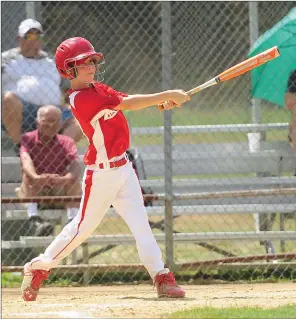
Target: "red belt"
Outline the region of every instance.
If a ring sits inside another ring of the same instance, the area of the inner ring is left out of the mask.
[[[123,166],[124,165],[127,163],[127,159],[125,157],[117,161],[113,162],[109,162],[110,168],[114,168]],[[100,169],[102,169],[106,168],[103,163],[100,163],[99,166]]]

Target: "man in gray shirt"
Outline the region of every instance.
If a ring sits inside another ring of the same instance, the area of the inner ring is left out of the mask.
[[[2,53],[2,91],[3,96],[2,115],[4,127],[12,141],[18,146],[21,134],[27,132],[32,131],[36,129],[36,119],[38,109],[43,105],[57,105],[62,111],[62,115],[63,125],[60,133],[73,138],[76,142],[81,139],[82,135],[81,129],[67,106],[63,106],[61,89],[62,85],[62,81],[56,69],[54,61],[48,57],[47,53],[41,50],[42,44],[43,30],[41,25],[38,21],[31,19],[26,19],[19,25],[18,34],[19,47],[11,49]]]

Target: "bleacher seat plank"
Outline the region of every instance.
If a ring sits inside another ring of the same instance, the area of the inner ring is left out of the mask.
[[[210,214],[245,214],[256,213],[260,214],[271,213],[296,213],[296,205],[293,203],[289,204],[244,204],[222,205],[195,205],[177,206],[173,206],[173,216],[190,216]],[[28,219],[26,210],[8,210],[2,212],[2,220],[11,220]],[[56,220],[65,216],[66,214],[66,210],[58,209],[60,210],[55,210],[40,210],[40,216],[46,219],[51,220]],[[150,207],[147,207],[148,216],[165,216],[164,210],[165,210],[164,206],[154,206]],[[118,215],[114,209],[109,209],[105,217],[117,217]]]
[[[296,231],[278,231],[256,232],[252,231],[250,232],[217,232],[195,233],[185,233],[173,234],[174,241],[179,242],[209,241],[220,240],[280,240],[278,239],[287,240],[296,240]],[[89,245],[126,244],[135,244],[135,240],[133,236],[129,234],[125,235],[94,235],[89,237],[86,241]],[[56,238],[53,236],[41,237],[31,236],[20,236],[19,247],[42,247],[47,246]],[[155,234],[156,241],[163,242],[165,241],[165,234]],[[3,241],[1,246],[6,248],[10,245]],[[15,248],[16,243],[12,242]]]

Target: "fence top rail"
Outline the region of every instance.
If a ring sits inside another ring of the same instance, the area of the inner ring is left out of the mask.
[[[274,189],[246,190],[234,191],[215,192],[193,193],[175,193],[171,199],[171,200],[196,199],[226,198],[241,197],[264,196],[291,195],[296,195],[296,188],[276,188]],[[1,203],[3,204],[39,202],[78,202],[81,200],[81,196],[37,196],[33,197],[20,198],[12,197],[1,197]],[[142,196],[148,200],[163,200],[167,199],[165,194],[151,194]]]
[[[245,186],[268,185],[278,187],[287,186],[296,187],[296,178],[288,176],[270,176],[262,177],[259,176],[255,177],[238,177],[229,179],[229,177],[220,178],[210,178],[206,179],[204,178],[200,179],[196,178],[183,178],[181,179],[177,178],[173,178],[173,185],[178,187],[199,186],[238,186],[247,185]],[[164,187],[165,183],[165,179],[152,179],[150,180],[140,180],[141,186],[146,187]]]
[[[205,133],[214,132],[249,132],[260,131],[265,132],[271,130],[287,130],[289,127],[289,123],[268,123],[266,124],[235,124],[213,125],[192,125],[176,126],[172,126],[172,133],[175,134]],[[164,133],[164,129],[163,125],[158,127],[136,127],[132,128],[132,135],[159,135]]]

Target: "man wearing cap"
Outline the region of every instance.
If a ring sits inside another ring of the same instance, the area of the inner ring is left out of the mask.
[[[61,87],[62,81],[56,69],[54,61],[48,57],[48,54],[41,49],[42,44],[43,30],[41,24],[37,21],[32,19],[28,19],[21,22],[18,31],[18,35],[19,47],[11,49],[2,53],[2,91],[3,97],[2,113],[3,123],[8,134],[17,147],[19,145],[21,134],[27,132],[32,131],[36,129],[36,124],[37,110],[43,105],[55,105],[61,108],[63,124],[61,133],[72,138],[77,142],[82,136],[81,130],[68,107],[61,107],[62,97]]]

